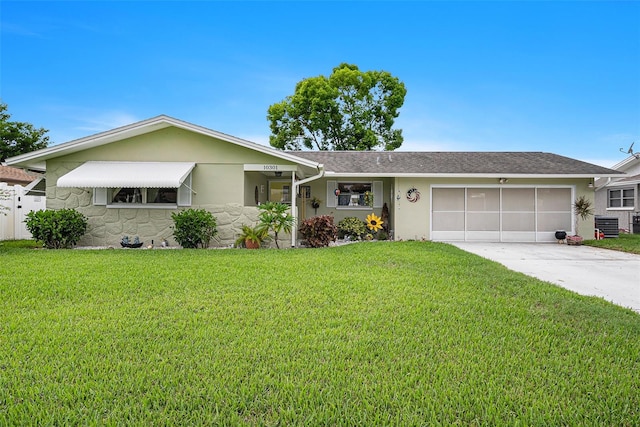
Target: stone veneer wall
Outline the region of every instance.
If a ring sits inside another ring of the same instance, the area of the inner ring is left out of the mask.
[[[137,235],[146,247],[153,240],[157,247],[164,238],[168,241],[170,246],[179,246],[173,237],[171,213],[178,211],[174,209],[142,208],[108,208],[104,206],[94,206],[92,202],[92,191],[84,189],[53,188],[56,197],[47,199],[47,207],[51,209],[76,209],[88,218],[88,225],[86,233],[79,242],[77,246],[108,246],[119,247],[122,236],[128,235],[131,241]],[[243,224],[252,225],[257,224],[259,210],[255,207],[247,207],[237,204],[227,204],[225,205],[209,205],[191,206],[195,209],[204,209],[212,213],[216,219],[218,232],[211,243],[211,247],[229,247],[234,244]],[[286,247],[287,235],[281,235],[279,241],[282,247]],[[272,241],[271,246],[276,246]]]
[[[171,213],[189,208],[185,207],[173,209],[151,208],[111,208],[93,205],[93,189],[67,188],[55,187],[58,178],[79,165],[74,163],[52,165],[47,172],[47,209],[75,209],[88,217],[88,225],[86,233],[76,246],[105,246],[120,247],[120,241],[124,235],[128,235],[131,241],[137,235],[145,247],[153,242],[158,247],[165,238],[171,246],[179,246],[173,237]],[[239,204],[228,204],[212,205],[191,205],[195,209],[204,209],[212,213],[216,219],[218,232],[210,244],[211,247],[229,247],[234,244],[243,224],[252,226],[257,223],[259,210],[254,206],[243,206]],[[291,238],[289,234],[281,233],[279,241],[281,247],[286,247]],[[268,244],[275,248],[275,243],[271,240]]]

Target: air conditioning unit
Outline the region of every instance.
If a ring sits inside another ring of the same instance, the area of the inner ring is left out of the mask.
[[[599,230],[605,234],[605,238],[615,238],[619,237],[619,232],[618,217],[613,217],[595,216],[595,228]]]

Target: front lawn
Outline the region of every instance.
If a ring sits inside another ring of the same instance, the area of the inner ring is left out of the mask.
[[[640,234],[620,234],[618,238],[607,238],[600,240],[584,240],[584,244],[595,247],[609,249],[636,254],[640,254]]]
[[[0,247],[0,425],[455,425],[640,425],[640,315],[597,298],[581,296],[515,272],[449,245],[427,242],[377,242],[311,250],[40,250]]]

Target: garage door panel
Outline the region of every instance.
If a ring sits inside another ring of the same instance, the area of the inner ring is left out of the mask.
[[[499,212],[488,213],[484,212],[467,212],[467,230],[472,231],[500,231],[500,216]]]
[[[505,188],[502,192],[502,207],[503,211],[520,212],[535,212],[535,188]]]
[[[520,212],[516,213],[512,212],[503,212],[502,217],[502,231],[531,231],[535,230],[535,213],[531,212]]]
[[[539,212],[551,212],[555,211],[559,212],[564,211],[571,211],[571,189],[567,188],[537,188],[537,208]]]
[[[467,191],[467,204],[466,209],[469,211],[498,211],[500,208],[500,190],[497,188],[469,188]]]
[[[465,227],[465,223],[464,212],[434,212],[432,216],[433,222],[433,231],[464,231]]]
[[[515,187],[497,188],[469,187],[465,188],[432,188],[432,238],[436,240],[467,240],[528,242],[539,241],[554,241],[556,230],[572,230],[572,188],[538,187],[519,188]]]
[[[538,232],[554,232],[557,230],[571,230],[571,213],[558,213],[560,212],[547,213],[541,212],[543,213],[538,213]]]
[[[493,242],[500,241],[500,231],[467,231],[465,241],[482,241]]]
[[[499,241],[506,242],[534,242],[538,241],[536,232],[517,231],[503,231],[501,234],[501,240]]]
[[[439,211],[464,211],[465,207],[464,200],[464,196],[465,192],[464,188],[434,188],[432,194],[433,209]]]

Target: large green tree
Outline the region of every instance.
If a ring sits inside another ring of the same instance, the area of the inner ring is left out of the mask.
[[[7,112],[8,108],[6,103],[0,103],[0,162],[7,158],[39,149],[46,148],[49,142],[49,137],[45,135],[49,130],[42,128],[35,128],[31,123],[10,121],[10,114]]]
[[[372,150],[376,149],[393,150],[399,148],[403,142],[402,129],[392,129],[407,92],[403,83],[386,71],[360,71],[356,65],[343,63],[334,69],[329,77],[322,76],[307,78],[296,84],[295,93],[284,100],[269,107],[267,116],[271,129],[270,144],[277,149],[298,150],[305,148],[319,150]]]

